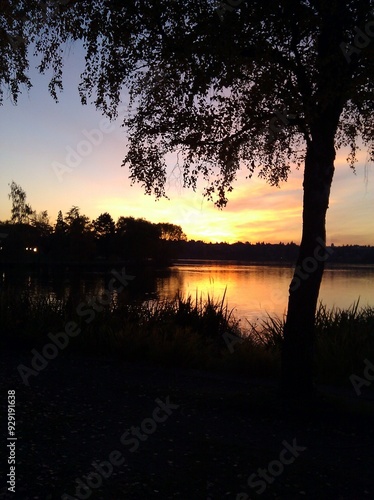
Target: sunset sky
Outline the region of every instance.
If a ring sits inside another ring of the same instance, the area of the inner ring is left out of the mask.
[[[224,210],[219,210],[202,197],[202,188],[199,192],[183,189],[181,173],[175,168],[176,158],[171,158],[167,190],[170,200],[157,200],[144,194],[140,185],[130,186],[127,169],[120,166],[126,151],[126,135],[118,120],[111,124],[91,105],[81,106],[77,88],[82,67],[80,57],[71,48],[66,54],[64,90],[57,105],[48,94],[48,77],[38,75],[35,70],[30,71],[33,87],[29,93],[25,91],[16,106],[7,98],[0,110],[0,179],[0,220],[10,219],[9,183],[13,180],[26,191],[27,200],[35,211],[47,210],[53,225],[59,209],[65,214],[73,205],[79,206],[82,213],[93,219],[103,212],[108,211],[116,221],[120,215],[146,218],[153,222],[168,222],[181,225],[188,238],[214,242],[261,241],[272,243],[293,241],[299,243],[301,232],[302,171],[294,171],[288,182],[283,184],[280,189],[272,187],[256,177],[246,181],[244,170],[240,172],[227,206]],[[336,169],[327,221],[328,243],[341,244],[374,244],[374,169],[367,161],[367,154],[363,149],[355,176],[345,161],[347,151],[338,151]],[[69,159],[76,164],[70,171],[62,172],[63,165],[68,166]]]

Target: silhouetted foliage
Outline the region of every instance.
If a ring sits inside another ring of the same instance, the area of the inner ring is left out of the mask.
[[[96,246],[96,253],[101,257],[108,259],[109,257],[114,255],[115,249],[115,223],[113,219],[109,213],[106,212],[99,215],[98,218],[92,221],[92,225],[94,233]]]
[[[181,226],[163,222],[164,223],[159,223],[157,224],[161,231],[161,239],[169,241],[185,241],[187,238],[182,229]]]
[[[19,184],[18,186],[13,180],[10,186],[10,193],[8,196],[12,202],[11,217],[11,221],[19,224],[24,223],[28,223],[33,215],[33,211],[30,205],[26,203],[26,194]]]
[[[157,225],[150,222],[142,218],[126,217],[121,216],[118,220],[116,225],[117,241],[117,249],[120,255],[135,261],[140,261],[155,258],[158,252],[158,243],[161,233]]]
[[[85,215],[81,215],[79,207],[73,206],[66,214],[64,220],[66,224],[67,230],[67,234],[73,236],[78,236],[90,232],[92,228],[89,218]]]
[[[94,230],[96,238],[100,238],[104,237],[113,236],[115,231],[115,223],[111,216],[108,212],[99,215],[97,219],[95,219],[92,223]]]
[[[56,222],[54,230],[55,235],[59,235],[63,236],[66,235],[67,231],[67,223],[64,221],[62,212],[61,209],[58,213]]]
[[[53,230],[53,228],[50,223],[48,214],[47,210],[45,210],[38,213],[34,212],[33,213],[31,219],[31,224],[32,226],[37,228],[42,236],[47,237]]]

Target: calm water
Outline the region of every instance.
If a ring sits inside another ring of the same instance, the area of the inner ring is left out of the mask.
[[[234,309],[235,318],[241,318],[244,327],[246,319],[255,323],[268,313],[282,316],[286,310],[289,284],[292,276],[292,266],[245,265],[226,262],[214,262],[196,263],[192,262],[179,264],[162,271],[130,272],[136,276],[122,293],[130,300],[140,300],[156,298],[173,298],[178,290],[183,294],[206,298],[208,294],[215,299],[221,299],[226,289],[226,297],[229,309]],[[4,271],[0,277],[0,287],[5,288],[28,289],[33,293],[60,298],[70,296],[79,303],[86,295],[93,296],[99,295],[105,288],[111,276],[100,273],[25,273],[21,274],[8,271]],[[374,266],[348,266],[325,270],[320,298],[329,308],[335,306],[342,308],[347,308],[360,297],[360,306],[369,305],[374,307]]]
[[[204,264],[186,264],[174,266],[168,278],[159,277],[157,283],[159,292],[162,296],[171,297],[178,288],[184,293],[190,294],[195,298],[196,292],[206,297],[208,293],[217,299],[223,296],[227,286],[226,295],[229,308],[234,308],[234,313],[237,318],[247,319],[252,323],[264,317],[267,313],[282,316],[286,311],[288,296],[288,289],[292,278],[293,270],[291,266],[243,265],[224,263],[211,262]],[[329,308],[335,306],[341,308],[347,308],[360,298],[360,305],[367,305],[374,306],[374,266],[357,267],[348,266],[325,270],[319,299]]]

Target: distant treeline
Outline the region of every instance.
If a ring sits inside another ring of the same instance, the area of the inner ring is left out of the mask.
[[[298,245],[292,242],[274,244],[264,243],[208,243],[192,240],[188,241],[180,226],[167,223],[152,223],[144,219],[136,219],[132,217],[120,217],[116,224],[108,213],[101,214],[96,220],[89,222],[88,218],[80,215],[78,207],[73,207],[64,219],[60,211],[54,227],[45,224],[0,222],[0,263],[45,263],[54,264],[114,262],[118,261],[137,262],[151,262],[161,265],[167,265],[179,259],[214,260],[231,260],[249,262],[295,263],[298,253]],[[374,264],[374,247],[370,246],[347,245],[339,247],[332,245],[328,263]]]
[[[292,242],[288,243],[269,244],[264,242],[255,244],[238,242],[233,244],[223,243],[207,243],[191,240],[193,241],[181,241],[174,244],[177,248],[176,252],[180,259],[198,259],[229,260],[259,262],[276,262],[295,263],[298,253],[298,245]],[[332,245],[329,255],[328,263],[361,264],[374,264],[374,247],[354,245],[336,246]]]
[[[144,219],[136,219],[132,217],[119,217],[116,224],[108,212],[101,214],[97,219],[90,222],[88,217],[80,214],[79,208],[74,206],[67,213],[65,217],[59,212],[56,224],[52,227],[46,219],[31,220],[27,223],[0,222],[0,263],[6,264],[15,263],[63,264],[80,263],[99,263],[124,261],[137,263],[152,262],[159,265],[168,265],[177,259],[218,260],[230,260],[250,262],[281,262],[293,264],[297,259],[298,245],[292,242],[274,244],[264,243],[208,243],[192,240],[188,241],[181,227],[170,223],[152,223]],[[328,263],[374,264],[374,247],[370,246],[347,245],[339,247],[332,245]]]
[[[173,224],[165,223],[152,223],[144,219],[120,216],[116,223],[108,213],[101,214],[97,219],[90,221],[88,217],[81,214],[78,207],[73,206],[64,217],[60,211],[55,225],[51,226],[47,217],[35,217],[26,222],[6,222],[0,223],[0,263],[6,264],[15,263],[63,264],[78,263],[92,263],[124,261],[138,262],[153,261],[162,264],[167,264],[178,257],[174,252],[178,250],[172,243],[186,239],[181,227]]]
[[[116,223],[108,212],[102,213],[94,220],[81,213],[79,207],[73,206],[65,215],[59,210],[55,225],[51,225],[47,210],[36,213],[27,201],[26,193],[21,186],[11,181],[9,197],[12,204],[10,221],[0,222],[0,263],[7,264],[54,264],[91,263],[127,261],[135,262],[156,261],[162,264],[168,263],[177,256],[172,253],[177,249],[169,243],[185,240],[186,237],[180,226],[167,223],[153,223],[141,218],[120,216]]]
[[[64,215],[59,210],[55,226],[51,225],[47,211],[36,213],[26,201],[26,192],[13,181],[10,185],[9,197],[12,202],[11,221],[0,222],[0,263],[5,264],[81,264],[85,263],[94,264],[123,261],[138,263],[151,262],[161,265],[167,265],[178,259],[225,260],[260,262],[283,262],[293,264],[297,260],[298,246],[292,242],[286,244],[252,243],[208,243],[192,240],[188,241],[181,227],[167,222],[153,223],[141,218],[120,216],[116,223],[109,213],[105,212],[92,221],[85,215],[81,213],[79,207],[74,206]],[[332,245],[329,259],[329,263],[374,264],[374,247],[368,246],[349,245],[338,247]]]

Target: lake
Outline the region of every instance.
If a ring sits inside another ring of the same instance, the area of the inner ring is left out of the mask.
[[[195,264],[190,262],[182,264],[175,265],[169,277],[165,278],[159,277],[157,283],[159,294],[166,297],[172,297],[177,289],[186,294],[196,295],[202,293],[205,298],[208,294],[217,299],[222,297],[226,288],[226,296],[229,308],[234,308],[235,317],[252,322],[256,322],[268,314],[282,316],[286,312],[288,297],[288,290],[293,272],[292,266],[272,265],[248,265],[231,263],[211,262]],[[325,270],[320,293],[320,300],[330,308],[335,306],[341,308],[347,308],[360,298],[360,305],[367,305],[374,306],[374,266],[341,266],[337,268],[329,268]]]
[[[226,289],[226,300],[235,317],[241,319],[243,327],[247,325],[246,320],[256,323],[268,314],[282,316],[286,311],[288,295],[288,290],[293,270],[291,265],[257,265],[218,261],[182,261],[164,270],[159,270],[127,271],[135,276],[123,293],[127,294],[128,300],[150,300],[156,298],[173,298],[179,289],[182,294],[206,298],[208,295],[216,300],[222,299]],[[3,270],[0,281],[1,288],[28,289],[31,293],[58,298],[70,296],[79,303],[86,295],[93,296],[98,295],[105,289],[109,279],[107,274],[100,272],[67,272],[61,273],[42,271],[17,272],[9,270]],[[326,268],[319,298],[329,308],[334,307],[347,308],[360,298],[360,306],[370,305],[374,307],[374,266],[340,266]]]

